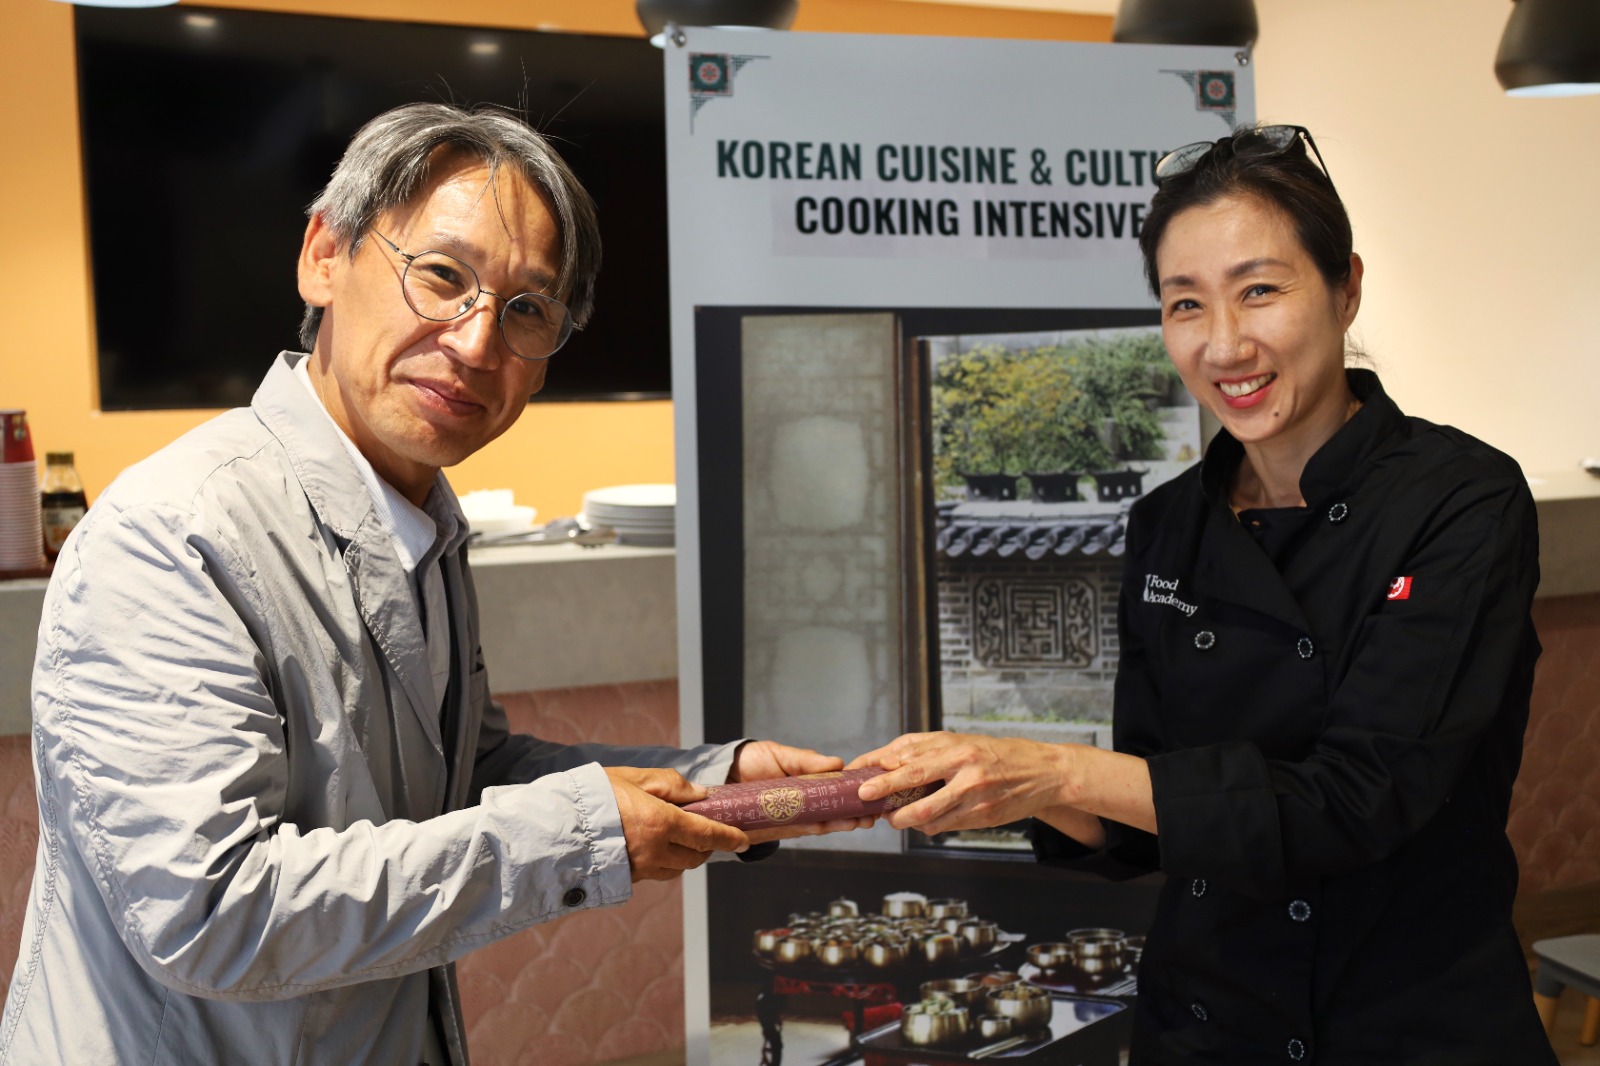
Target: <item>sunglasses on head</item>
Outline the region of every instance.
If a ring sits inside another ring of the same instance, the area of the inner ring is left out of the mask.
[[[1303,138],[1331,186],[1331,178],[1309,130],[1299,125],[1272,125],[1242,132],[1222,141],[1202,141],[1189,144],[1167,153],[1157,161],[1154,172],[1155,183],[1158,187],[1166,181],[1190,171],[1206,156],[1222,143],[1231,142],[1233,153],[1237,158],[1270,157],[1286,153]]]

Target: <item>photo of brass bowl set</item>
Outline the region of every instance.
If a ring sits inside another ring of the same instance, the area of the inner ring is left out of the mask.
[[[832,986],[878,992],[870,998],[898,1005],[898,1020],[859,1033],[851,1043],[866,1065],[1026,1058],[1030,1063],[1093,1062],[1098,1047],[1116,1053],[1116,1025],[1094,1025],[1115,1017],[1125,1022],[1128,1003],[1113,996],[1132,996],[1143,940],[1116,929],[1099,927],[1068,930],[1060,940],[1025,945],[1026,935],[1004,932],[997,923],[973,914],[965,900],[901,891],[884,895],[878,912],[863,914],[858,902],[842,897],[831,902],[826,912],[792,913],[786,926],[757,930],[753,947],[759,962],[774,975],[774,989],[819,991]],[[1004,969],[998,957],[1019,946],[1028,962]]]
[[[880,914],[862,915],[857,902],[840,897],[829,904],[827,912],[793,913],[784,927],[757,930],[753,948],[763,963],[783,971],[829,978],[845,971],[876,975],[879,981],[905,974],[947,969],[951,963],[988,958],[1021,938],[1004,934],[997,924],[971,915],[964,899],[930,898],[906,891],[885,896]]]

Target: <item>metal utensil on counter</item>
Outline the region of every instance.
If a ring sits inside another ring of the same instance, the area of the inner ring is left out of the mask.
[[[469,541],[475,545],[539,545],[572,544],[588,547],[619,542],[618,534],[614,527],[584,524],[575,518],[557,518],[543,525],[508,533],[472,533]]]

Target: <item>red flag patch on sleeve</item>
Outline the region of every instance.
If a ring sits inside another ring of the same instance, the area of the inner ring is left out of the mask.
[[[1386,599],[1392,601],[1405,600],[1409,599],[1412,586],[1413,578],[1409,576],[1393,578],[1389,584]]]

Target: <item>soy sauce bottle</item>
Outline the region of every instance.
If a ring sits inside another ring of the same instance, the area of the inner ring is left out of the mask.
[[[73,452],[48,452],[46,456],[46,466],[41,483],[41,500],[44,549],[49,560],[55,560],[68,535],[86,512],[88,504],[81,480],[75,469]]]

